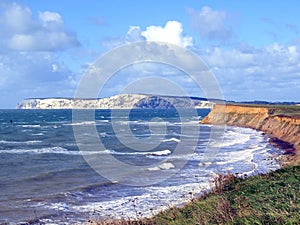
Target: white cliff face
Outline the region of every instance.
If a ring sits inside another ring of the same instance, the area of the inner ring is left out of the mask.
[[[147,108],[151,109],[156,108],[164,109],[177,107],[178,108],[212,108],[214,103],[197,99],[192,100],[188,98],[184,97],[173,97],[159,96],[139,94],[122,94],[106,98],[98,99],[83,99],[61,98],[32,99],[26,99],[20,102],[17,106],[18,109],[74,109],[72,108],[81,109],[122,109],[143,108]]]

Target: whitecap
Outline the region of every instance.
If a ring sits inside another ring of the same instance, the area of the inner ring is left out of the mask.
[[[149,155],[163,156],[171,154],[171,151],[167,149],[165,150],[158,151],[152,152],[147,152],[144,154]]]
[[[36,128],[41,126],[37,124],[35,125],[20,125],[21,127],[26,128]]]
[[[171,151],[167,149],[165,150],[150,152],[142,152],[144,151],[138,152],[119,152],[114,150],[110,150],[106,149],[107,150],[100,151],[96,153],[102,154],[106,154],[121,155],[142,155],[159,156],[165,156],[171,154]]]
[[[21,145],[29,145],[34,144],[41,143],[43,142],[39,140],[25,141],[14,141],[0,140],[1,145],[2,144],[6,144]]]
[[[66,126],[74,126],[89,125],[95,125],[96,124],[95,121],[85,121],[81,122],[77,122],[73,123],[63,124]]]
[[[45,134],[43,133],[33,133],[30,135],[35,136],[43,136]]]
[[[103,154],[112,154],[112,151],[108,150],[102,151],[72,151],[62,147],[44,147],[46,148],[27,149],[16,149],[4,150],[0,150],[0,154],[55,154],[74,155],[84,155]]]
[[[109,120],[98,120],[95,122],[100,123],[109,123],[111,121]]]
[[[171,163],[163,163],[160,165],[155,167],[151,167],[147,169],[150,171],[154,171],[163,170],[167,170],[175,168],[175,166]]]
[[[46,148],[28,149],[18,149],[4,150],[0,150],[0,153],[13,154],[27,154],[25,153],[30,154],[44,154],[48,153],[59,154],[67,154],[71,153],[66,149],[61,147],[48,147]]]
[[[175,142],[179,143],[180,141],[180,139],[174,138],[169,138],[171,139],[166,139],[161,142]]]
[[[237,145],[242,145],[249,141],[252,134],[242,133],[237,132],[233,131],[229,130],[231,131],[226,131],[223,137],[223,139],[221,142],[220,140],[216,141],[212,140],[209,144],[208,147],[212,147],[219,148],[232,146]]]

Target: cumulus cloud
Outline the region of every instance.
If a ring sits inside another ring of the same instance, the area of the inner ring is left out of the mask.
[[[45,24],[50,23],[55,23],[62,24],[63,22],[62,18],[59,14],[55,12],[46,11],[44,12],[39,12],[39,17],[41,21]]]
[[[245,51],[238,49],[225,50],[221,48],[212,48],[199,52],[201,56],[207,63],[216,76],[224,93],[225,99],[240,100],[254,100],[291,101],[300,101],[297,92],[300,88],[300,50],[297,46],[293,45],[288,46],[275,43],[259,49],[252,48],[251,50]]]
[[[131,42],[145,41],[146,39],[143,35],[142,37],[142,32],[139,26],[130,26],[130,27],[127,33],[125,38],[126,42],[132,43]]]
[[[216,40],[220,40],[222,41],[227,40],[232,37],[232,30],[229,26],[228,24],[229,16],[227,12],[219,10],[214,10],[207,6],[205,6],[199,11],[190,8],[188,9],[187,10],[191,18],[191,24],[194,29],[198,32],[199,32],[201,37],[205,39]]]
[[[66,29],[63,19],[59,13],[47,11],[43,12],[38,12],[38,17],[34,16],[30,8],[19,4],[5,1],[0,2],[0,97],[1,107],[15,107],[16,103],[24,98],[32,97],[63,96],[72,96],[71,91],[74,91],[74,81],[77,77],[59,58],[56,52],[68,49],[79,45],[76,35]]]
[[[49,53],[45,52],[18,52],[14,51],[8,55],[0,55],[0,60],[3,66],[0,69],[0,73],[2,77],[6,77],[9,82],[5,84],[6,86],[13,85],[29,84],[36,85],[40,83],[46,82],[59,81],[65,79],[70,73],[70,71],[65,64],[57,60],[55,56]],[[9,74],[9,76],[6,75]]]
[[[183,33],[183,29],[182,24],[176,21],[168,21],[165,26],[166,27],[156,26],[150,26],[146,28],[146,30],[141,32],[141,35],[146,38],[147,41],[158,41],[165,42],[177,45],[184,47],[193,46],[193,38],[188,36],[184,36]]]
[[[248,100],[292,101],[300,101],[297,92],[300,87],[300,51],[298,45],[284,45],[276,43],[260,48],[253,47],[245,42],[231,48],[214,47],[200,48],[192,48],[203,60],[215,74],[226,99],[239,101]],[[117,79],[116,81],[112,81],[108,92],[115,94],[123,88],[125,84],[125,78],[132,78],[129,82],[140,78],[140,76],[157,75],[175,81],[191,95],[200,96],[198,89],[189,78],[175,71],[168,72],[170,69],[151,64],[147,66],[143,65],[135,66],[133,71],[123,71],[122,79]],[[188,36],[183,35],[182,26],[174,26],[173,29],[177,31],[170,35],[164,35],[173,33],[169,29],[169,25],[175,25],[168,22],[165,26],[150,26],[143,30],[137,26],[130,27],[123,42],[133,42],[142,40],[153,41],[165,41],[184,46],[183,38]],[[162,88],[158,85],[152,85],[150,88],[154,93]],[[135,74],[134,78],[131,74]]]
[[[138,26],[131,26],[124,37],[106,37],[102,42],[103,46],[109,49],[112,48],[117,47],[123,44],[128,43],[132,43],[142,41],[151,41],[164,42],[180,46],[185,48],[193,46],[193,38],[184,34],[183,31],[183,27],[181,23],[177,21],[168,21],[164,27],[160,26],[148,26],[144,31]]]
[[[31,11],[28,7],[20,5],[16,3],[9,3],[5,4],[1,4],[0,8],[3,12],[0,16],[0,25],[1,29],[0,32],[1,36],[0,41],[0,48],[25,51],[57,51],[80,45],[75,34],[66,29],[62,17],[58,13],[49,11],[39,12],[39,20],[35,19]]]
[[[68,66],[56,59],[56,58],[52,53],[42,52],[22,52],[14,51],[9,54],[0,54],[0,98],[1,106],[15,107],[16,103],[24,98],[35,97],[60,96],[72,96],[74,89],[74,79],[77,79],[76,75],[68,68]]]

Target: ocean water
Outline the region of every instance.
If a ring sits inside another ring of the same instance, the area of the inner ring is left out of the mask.
[[[237,173],[242,176],[268,172],[279,168],[279,162],[275,159],[283,152],[268,143],[268,138],[260,132],[246,128],[228,127],[216,129],[208,125],[199,125],[199,121],[210,111],[205,109],[197,110],[198,115],[182,118],[175,109],[159,110],[140,109],[127,112],[129,116],[125,118],[122,110],[96,110],[93,121],[74,121],[71,110],[0,110],[0,223],[15,224],[28,221],[47,224],[79,224],[94,218],[133,218],[152,215],[173,205],[180,205],[194,197],[211,188],[212,177],[219,173]],[[78,141],[80,135],[89,137],[89,133],[78,132],[81,127],[94,127],[97,134],[97,140],[83,139]],[[125,144],[132,142],[132,135],[139,141],[145,144],[143,152]],[[90,160],[95,158],[101,170],[95,170]],[[108,156],[123,164],[107,163]],[[127,171],[122,165],[128,165],[133,169],[133,173]],[[210,151],[214,151],[208,161],[206,156]],[[185,133],[196,128],[200,132]],[[116,179],[112,179],[106,174],[114,174]],[[98,142],[102,143],[101,148],[95,148]],[[77,128],[77,137],[73,132]],[[161,175],[163,179],[156,180]],[[141,167],[143,170],[134,170]]]

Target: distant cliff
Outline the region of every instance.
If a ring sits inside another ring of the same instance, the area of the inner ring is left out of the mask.
[[[211,108],[215,103],[198,98],[179,97],[165,96],[146,95],[140,94],[122,94],[106,98],[98,99],[83,99],[63,98],[27,99],[20,102],[17,106],[18,109],[70,109],[74,108],[81,109],[122,109],[141,108],[160,109],[175,108],[173,107],[184,108]]]
[[[239,105],[215,105],[212,110],[201,122],[205,124],[225,124],[233,126],[247,127],[252,128],[263,131],[271,137],[276,138],[282,141],[290,143],[293,147],[295,151],[296,157],[292,159],[295,160],[299,163],[300,161],[300,107],[288,107],[286,108],[278,106],[276,107],[253,106]]]

